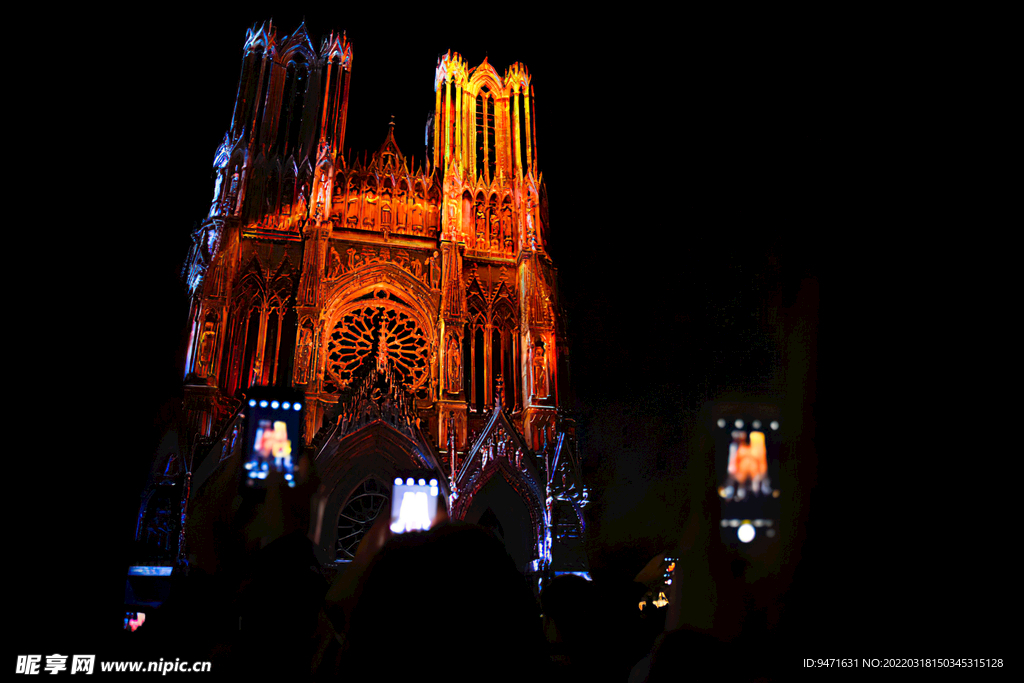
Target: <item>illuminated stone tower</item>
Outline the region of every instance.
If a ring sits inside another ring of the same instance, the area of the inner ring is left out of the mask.
[[[567,357],[554,266],[546,250],[548,227],[545,188],[537,164],[535,99],[529,71],[517,62],[501,75],[486,61],[471,70],[456,52],[440,57],[434,81],[434,113],[428,125],[427,149],[417,165],[398,148],[391,121],[379,150],[361,157],[343,149],[353,50],[345,35],[330,34],[316,52],[304,26],[279,40],[272,24],[248,31],[232,122],[214,158],[214,195],[207,218],[195,232],[185,271],[191,300],[182,440],[191,453],[192,492],[242,444],[243,394],[254,385],[295,387],[306,394],[305,444],[329,492],[319,542],[328,561],[345,562],[386,500],[396,472],[425,468],[438,473],[451,516],[491,527],[524,572],[587,571],[582,548],[584,492],[576,448],[574,423],[558,409],[567,387]]]

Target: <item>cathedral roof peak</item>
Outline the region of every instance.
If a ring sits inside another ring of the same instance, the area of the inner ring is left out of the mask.
[[[392,115],[388,125],[388,132],[384,141],[377,153],[384,163],[388,161],[385,157],[390,154],[397,160],[404,159],[398,147],[394,137],[394,115]]]
[[[276,34],[271,20],[268,27],[267,23],[261,24],[258,29],[255,24],[252,28],[247,30],[244,48],[244,52],[247,53],[259,47],[266,49],[273,49],[276,45]]]
[[[320,58],[330,61],[336,57],[340,59],[342,66],[351,68],[352,52],[351,45],[348,41],[344,30],[340,35],[332,31],[323,41],[320,53]]]
[[[286,36],[282,41],[284,43],[283,52],[287,53],[297,46],[301,46],[311,57],[317,54],[314,48],[306,27],[304,19],[295,31],[290,36]]]

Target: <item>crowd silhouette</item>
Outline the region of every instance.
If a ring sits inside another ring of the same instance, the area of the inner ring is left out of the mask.
[[[142,659],[174,656],[213,663],[214,669],[244,674],[339,679],[363,674],[394,681],[443,675],[450,680],[514,679],[550,681],[773,680],[769,623],[770,591],[754,580],[747,564],[726,554],[717,539],[715,487],[704,487],[708,474],[696,466],[692,486],[711,493],[693,500],[682,528],[668,606],[637,608],[648,586],[633,582],[600,582],[566,574],[550,580],[537,598],[495,535],[481,526],[448,520],[443,508],[430,531],[393,535],[387,514],[380,515],[359,546],[354,559],[330,585],[321,572],[316,546],[309,538],[320,482],[307,456],[300,459],[296,487],[287,487],[279,474],[271,473],[263,500],[238,495],[239,461],[230,460],[195,499],[186,528],[189,564],[174,571],[169,599],[125,640],[126,658]]]

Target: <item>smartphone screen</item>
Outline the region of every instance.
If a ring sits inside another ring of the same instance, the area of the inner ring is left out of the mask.
[[[247,399],[247,447],[244,465],[246,486],[255,488],[262,487],[271,471],[282,472],[289,487],[295,487],[295,471],[301,447],[302,403],[298,400],[289,400],[283,396],[255,396]]]
[[[124,630],[133,632],[145,622],[146,616],[145,612],[140,612],[126,611],[124,619]]]
[[[430,528],[437,513],[439,491],[437,478],[411,477],[394,479],[392,492],[391,531],[396,534],[405,532],[426,530]]]
[[[781,426],[776,411],[752,407],[745,410],[736,410],[717,417],[714,426],[718,493],[721,503],[721,539],[728,546],[744,552],[756,553],[777,538],[780,514],[779,463],[781,440]]]

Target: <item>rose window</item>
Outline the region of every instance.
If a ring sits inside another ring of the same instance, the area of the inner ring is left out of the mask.
[[[363,376],[382,354],[378,353],[378,346],[382,343],[386,344],[386,356],[402,386],[408,391],[415,392],[421,388],[428,377],[429,338],[414,317],[403,309],[375,304],[361,305],[343,314],[334,325],[327,342],[327,370],[333,383],[342,389]]]

